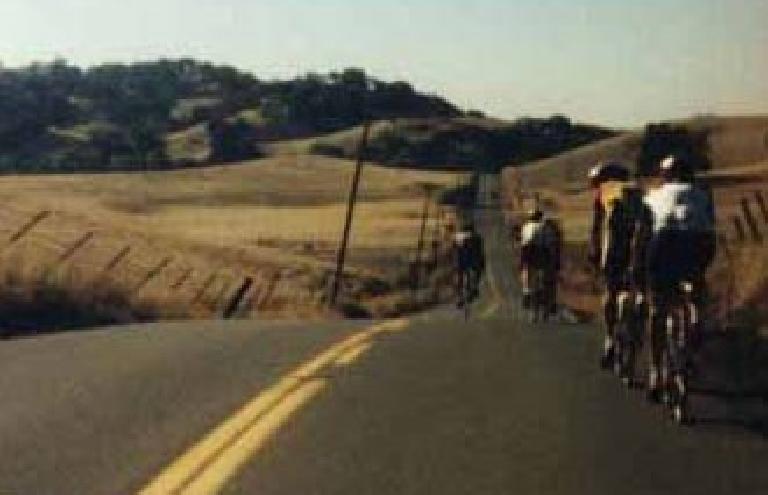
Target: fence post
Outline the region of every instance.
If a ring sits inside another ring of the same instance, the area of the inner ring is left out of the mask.
[[[718,233],[717,237],[719,246],[722,247],[722,251],[726,257],[728,276],[728,286],[726,300],[726,319],[733,312],[733,303],[735,288],[735,269],[733,263],[732,253],[729,246],[727,236],[723,233]]]
[[[438,255],[442,226],[443,209],[438,204],[434,220],[431,241],[431,249],[430,270],[434,271],[438,263]]]
[[[761,191],[755,191],[755,196],[758,207],[762,215],[764,221],[768,226],[768,206],[766,203],[765,197]]]
[[[732,218],[734,225],[736,234],[738,240],[742,242],[746,240],[746,234],[744,226],[739,216],[734,214]]]
[[[90,231],[81,237],[74,243],[63,253],[59,256],[58,262],[62,263],[72,257],[75,253],[86,245],[94,236],[94,232]]]
[[[43,210],[35,215],[34,217],[24,224],[13,234],[12,234],[7,243],[8,246],[16,242],[22,238],[26,235],[36,226],[51,215],[51,211]]]
[[[223,317],[226,319],[230,319],[234,315],[253,284],[253,278],[248,275],[230,300],[223,313]]]
[[[115,268],[127,257],[133,247],[129,245],[121,249],[105,266],[102,271],[102,274],[105,274],[111,271]]]
[[[132,293],[135,294],[142,290],[149,282],[162,272],[165,268],[169,266],[173,259],[172,257],[166,257],[155,267],[147,273],[145,277],[133,289]]]
[[[178,290],[191,276],[194,270],[190,268],[183,272],[181,276],[169,287],[174,290]]]
[[[223,281],[222,285],[212,302],[214,310],[220,301],[226,294],[232,284],[232,279],[228,277]]]
[[[748,198],[745,197],[741,199],[741,207],[746,222],[750,230],[752,237],[755,242],[762,242],[763,238],[758,226],[756,219],[751,209]]]
[[[273,273],[266,286],[262,293],[260,298],[256,305],[256,309],[263,309],[268,302],[278,283],[282,277],[282,273],[278,270]]]
[[[89,232],[81,237],[60,255],[56,262],[51,265],[44,268],[39,280],[44,283],[47,283],[51,274],[55,272],[62,264],[70,258],[90,240],[94,237],[94,232]]]
[[[202,298],[204,294],[213,283],[218,276],[218,272],[214,272],[205,280],[203,284],[200,288],[196,293],[191,301],[192,304],[196,303]]]

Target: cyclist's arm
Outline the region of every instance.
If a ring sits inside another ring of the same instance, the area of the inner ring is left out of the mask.
[[[554,242],[554,251],[553,255],[554,259],[553,261],[555,270],[558,272],[562,269],[562,250],[563,236],[562,231],[559,224],[557,223],[553,225],[555,237]]]
[[[653,214],[649,207],[643,202],[638,217],[635,223],[635,232],[632,240],[631,249],[631,257],[630,274],[633,284],[639,289],[645,288],[646,282],[646,273],[647,251],[648,245],[652,236],[653,222]]]

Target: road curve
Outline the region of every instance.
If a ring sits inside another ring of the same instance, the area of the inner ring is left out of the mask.
[[[513,269],[498,211],[488,203],[476,215],[486,235],[490,271],[481,299],[468,322],[453,308],[444,308],[389,326],[366,321],[282,323],[258,322],[189,322],[103,329],[2,342],[0,349],[0,494],[130,494],[145,489],[169,470],[194,466],[175,489],[179,493],[284,494],[548,494],[767,493],[768,475],[763,466],[768,452],[764,431],[765,405],[761,399],[694,396],[693,405],[701,421],[693,428],[676,428],[659,409],[645,404],[638,392],[623,389],[614,378],[596,369],[595,355],[600,341],[595,327],[583,325],[529,325],[522,321],[514,290]],[[183,464],[197,446],[203,449],[201,463]],[[486,191],[498,187],[493,178],[485,178]],[[271,390],[276,400],[259,410]],[[221,432],[239,421],[227,437]]]

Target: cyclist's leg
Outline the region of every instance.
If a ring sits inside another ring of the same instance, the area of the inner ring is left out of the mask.
[[[606,273],[605,284],[605,292],[603,300],[603,317],[605,329],[604,342],[600,362],[602,368],[606,369],[611,367],[615,349],[615,331],[617,320],[618,307],[617,302],[620,287],[616,280],[612,277],[610,273]]]
[[[666,296],[662,294],[662,290],[651,289],[650,314],[647,324],[647,339],[650,345],[649,353],[647,390],[649,399],[656,402],[660,400],[661,361],[664,348],[666,344],[666,321],[668,313],[668,306]]]
[[[632,295],[633,299],[632,303],[631,328],[632,339],[638,348],[642,346],[645,335],[650,306],[648,303],[647,296],[643,291],[635,290]]]
[[[458,307],[462,307],[465,303],[464,298],[465,272],[464,267],[458,266],[456,272],[455,286],[456,290],[457,304]]]
[[[666,250],[666,240],[657,235],[649,241],[647,248],[645,264],[646,277],[648,286],[650,307],[647,328],[647,339],[650,345],[648,367],[647,387],[649,400],[656,402],[660,400],[661,373],[662,357],[666,340],[666,320],[668,312],[668,300],[666,288],[669,284],[668,261],[665,256]]]
[[[520,247],[520,257],[519,261],[520,273],[520,277],[523,305],[525,307],[529,307],[531,298],[532,286],[532,272],[535,268],[534,258],[533,260],[534,251],[533,247],[529,245],[525,245]]]
[[[633,336],[633,319],[635,315],[634,300],[634,293],[627,287],[623,287],[618,292],[616,298],[616,322],[614,332],[614,369],[626,384],[630,386],[633,376],[634,345]]]
[[[531,274],[532,268],[527,264],[521,265],[520,276],[521,283],[522,303],[525,308],[530,307],[531,295],[531,280],[532,276]]]
[[[471,269],[470,273],[471,285],[470,293],[473,300],[479,296],[479,290],[481,277],[482,273],[479,267],[476,266]]]

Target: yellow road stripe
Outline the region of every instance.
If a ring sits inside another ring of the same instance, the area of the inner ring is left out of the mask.
[[[493,274],[493,268],[489,260],[487,266],[488,280],[491,291],[496,301],[500,303],[502,299],[503,299],[496,283],[495,278]]]
[[[339,357],[335,362],[336,365],[341,366],[349,366],[357,360],[364,354],[372,348],[372,342],[365,342],[351,349],[344,354]]]
[[[499,306],[500,306],[498,302],[494,302],[481,314],[481,318],[483,319],[487,319],[494,315],[499,308]]]
[[[286,396],[300,384],[300,380],[292,375],[281,380],[274,386],[262,393],[237,413],[218,427],[174,462],[140,492],[141,495],[154,495],[179,493],[192,478],[207,466],[209,462],[223,451],[252,424],[257,421],[261,416],[274,407]]]
[[[366,343],[377,334],[403,330],[408,324],[408,319],[399,319],[376,324],[367,329],[354,334],[335,344],[279,379],[277,383],[260,393],[237,412],[227,419],[167,467],[141,491],[139,495],[165,495],[182,493],[184,488],[207,471],[209,466],[239,441],[240,437],[251,430],[269,414],[280,406],[309,380],[314,380],[316,375],[324,368],[331,365],[344,354]]]
[[[409,323],[409,319],[405,318],[400,318],[398,319],[391,320],[374,325],[371,329],[375,331],[398,332],[403,330],[407,327]]]
[[[287,421],[290,417],[320,393],[327,385],[327,381],[323,379],[315,379],[307,382],[284,398],[277,406],[259,420],[255,425],[245,432],[197,478],[182,492],[186,495],[212,495],[220,492],[228,481],[247,463],[249,459],[261,449]]]

